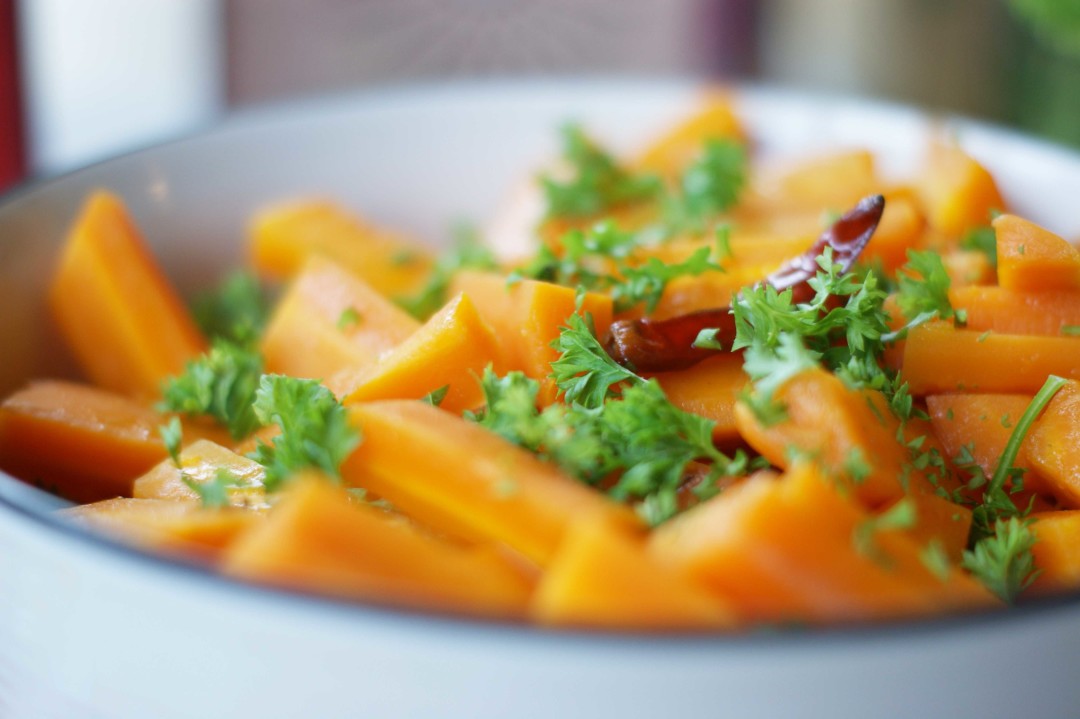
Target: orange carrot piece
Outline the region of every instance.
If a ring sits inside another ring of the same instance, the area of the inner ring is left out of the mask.
[[[677,177],[701,152],[706,141],[712,139],[729,139],[745,144],[747,136],[733,108],[730,96],[721,90],[711,90],[704,97],[699,108],[679,123],[655,139],[641,154],[636,163],[639,170],[671,178]]]
[[[904,466],[908,459],[908,451],[895,439],[899,425],[877,393],[869,393],[848,389],[839,378],[820,369],[803,371],[789,380],[777,391],[775,399],[786,406],[787,418],[771,426],[764,426],[745,403],[739,401],[735,407],[736,425],[743,438],[774,465],[786,468],[793,462],[791,450],[797,449],[813,456],[850,489],[860,502],[869,507],[877,507],[900,499],[906,493],[900,477],[918,474],[905,471]],[[852,477],[852,465],[864,465],[868,472],[865,477]]]
[[[860,257],[864,261],[872,263],[877,260],[886,271],[894,272],[907,262],[907,252],[920,246],[925,223],[925,219],[912,199],[903,194],[891,194],[886,197],[885,207],[880,221],[871,239]]]
[[[914,395],[925,395],[961,392],[996,393],[1035,393],[1051,374],[1069,378],[1080,378],[1080,337],[1047,337],[1005,334],[958,329],[946,322],[931,322],[911,330],[904,345],[902,373]]]
[[[877,176],[873,154],[865,149],[855,149],[841,151],[803,161],[778,179],[776,190],[776,201],[786,207],[802,207],[817,210],[830,210],[845,211],[864,197],[881,191],[882,183]]]
[[[529,578],[490,548],[461,548],[428,536],[404,519],[368,505],[351,501],[347,493],[319,476],[303,475],[294,479],[265,521],[240,537],[227,553],[222,568],[228,574],[266,583],[409,606],[453,610],[495,617],[522,616],[532,587]]]
[[[164,421],[160,414],[129,398],[100,389],[70,382],[52,380],[35,382],[6,399],[0,407],[0,467],[13,475],[34,483],[70,500],[83,503],[131,494],[133,480],[168,456],[157,429]]]
[[[925,168],[916,189],[925,209],[930,227],[951,239],[957,240],[969,229],[986,224],[993,210],[1004,210],[1005,204],[992,176],[982,165],[956,145],[936,143],[931,147]]]
[[[810,463],[797,463],[778,481],[752,479],[692,509],[656,529],[650,540],[650,552],[659,560],[674,566],[705,588],[728,600],[742,616],[760,620],[847,621],[927,615],[947,610],[994,606],[998,602],[973,580],[955,569],[943,582],[921,562],[921,547],[902,531],[871,531],[862,546],[855,538],[867,528],[871,517],[843,494]]]
[[[550,345],[559,335],[569,316],[574,314],[577,301],[575,289],[550,283],[525,279],[508,285],[505,277],[490,273],[466,270],[457,273],[450,285],[450,295],[462,293],[471,299],[483,320],[492,328],[502,350],[506,369],[518,370],[535,379],[542,379],[551,373],[550,363],[559,358],[559,352]],[[588,291],[583,297],[579,314],[591,316],[598,336],[603,336],[611,325],[613,309],[610,296]]]
[[[739,394],[749,381],[742,369],[742,356],[724,353],[681,371],[659,373],[654,376],[671,402],[682,410],[703,416],[717,423],[712,433],[716,441],[737,439],[738,433],[735,417],[735,405]]]
[[[299,272],[309,256],[318,254],[331,258],[368,283],[380,293],[392,297],[406,295],[417,291],[429,274],[433,263],[431,253],[419,247],[416,242],[397,233],[372,226],[330,202],[308,201],[269,208],[255,217],[250,230],[249,251],[252,264],[262,274],[276,278],[288,278]]]
[[[670,568],[660,564],[647,554],[641,538],[627,533],[625,529],[594,521],[587,521],[571,529],[541,580],[530,604],[530,617],[539,624],[594,628],[661,630],[677,630],[731,628],[736,625],[736,617],[724,601],[704,591]]]
[[[344,369],[363,369],[376,363],[380,355],[392,349],[413,334],[421,326],[417,321],[362,280],[335,262],[320,256],[313,256],[306,263],[285,295],[277,305],[262,339],[261,346],[268,372],[318,379],[328,378]]]
[[[1080,291],[1070,290],[1023,292],[988,286],[953,288],[949,294],[951,305],[967,311],[967,329],[983,332],[988,330],[1008,334],[1058,336],[1080,329]]]
[[[1058,391],[1029,431],[1023,449],[1027,460],[1039,473],[1045,481],[1045,489],[1057,497],[1065,508],[1080,508],[1080,382],[1070,381]]]
[[[85,373],[95,384],[120,393],[149,398],[159,396],[162,380],[183,370],[185,362],[204,352],[205,342],[186,309],[160,269],[120,200],[112,194],[98,191],[87,200],[68,235],[58,267],[48,293],[52,311],[62,333]]]
[[[183,477],[171,458],[164,460],[134,481],[132,495],[136,498],[194,502],[199,500],[199,496],[183,479],[200,484],[214,480],[220,470],[225,470],[234,478],[236,486],[228,491],[231,504],[238,507],[254,508],[267,506],[263,489],[265,470],[260,464],[207,440],[199,440],[184,448],[179,456]]]
[[[184,552],[205,558],[214,559],[240,535],[263,520],[262,513],[235,509],[204,509],[198,505],[158,499],[115,498],[62,510],[61,513],[81,524],[99,530],[148,549]]]
[[[419,516],[434,529],[453,535],[464,524],[473,534],[504,543],[542,566],[550,562],[570,526],[580,520],[611,520],[630,527],[641,526],[633,512],[483,428],[417,401],[389,401],[358,404],[349,409],[365,439],[341,468],[345,482],[371,490],[408,514]]]
[[[1016,423],[1031,401],[1033,395],[950,394],[929,396],[925,399],[935,435],[942,445],[948,459],[955,459],[966,449],[988,479],[992,476]],[[1038,491],[1047,491],[1040,478],[1034,471],[1023,450],[1014,462],[1014,466],[1025,470],[1024,487]],[[1023,449],[1031,443],[1025,438]]]
[[[1029,221],[1014,215],[1001,215],[992,222],[997,238],[998,272],[999,284],[1003,288],[1020,292],[1040,292],[1058,290],[1080,290],[1080,250],[1061,237]]]
[[[431,318],[407,339],[373,365],[365,369],[344,371],[330,381],[330,388],[348,404],[381,399],[419,399],[444,387],[448,390],[439,406],[447,411],[456,413],[475,408],[484,402],[478,379],[486,366],[491,365],[500,373],[503,365],[500,351],[492,330],[482,319],[471,300],[466,295],[458,295]]]
[[[1030,592],[1037,595],[1080,588],[1080,551],[1076,551],[1080,543],[1080,510],[1042,512],[1031,514],[1032,529],[1036,542],[1032,550],[1036,568],[1039,572],[1031,586]]]

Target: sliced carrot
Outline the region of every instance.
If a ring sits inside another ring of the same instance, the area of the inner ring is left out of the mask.
[[[1058,391],[1029,431],[1023,448],[1026,458],[1045,480],[1045,489],[1054,495],[1067,508],[1080,508],[1080,382],[1070,381]]]
[[[49,301],[59,328],[87,376],[102,388],[149,399],[160,395],[162,380],[183,370],[185,363],[205,350],[205,342],[180,299],[157,264],[121,201],[114,195],[99,190],[86,201],[67,238],[58,267],[49,290]]]
[[[431,254],[411,239],[394,232],[372,226],[331,202],[309,201],[269,208],[256,216],[251,226],[249,248],[252,265],[261,273],[274,278],[288,278],[300,271],[309,256],[318,254],[331,258],[384,294],[391,297],[406,295],[416,291],[429,275],[433,262]]]
[[[607,332],[612,320],[612,300],[609,296],[593,292],[586,292],[577,311],[577,294],[573,288],[532,280],[520,280],[508,285],[506,277],[491,273],[466,270],[458,273],[450,284],[450,295],[462,293],[469,297],[483,320],[491,326],[503,352],[506,370],[518,370],[535,379],[542,379],[551,373],[550,363],[558,359],[559,352],[550,345],[559,335],[569,316],[575,313],[590,315],[599,337]]]
[[[531,580],[493,550],[456,547],[426,535],[406,520],[365,504],[352,502],[347,493],[319,476],[303,475],[294,479],[266,520],[238,539],[225,556],[222,569],[228,574],[267,583],[410,606],[453,610],[498,617],[523,615],[531,589]]]
[[[949,459],[954,460],[963,453],[969,453],[974,462],[988,478],[992,476],[1017,422],[1031,401],[1033,395],[955,394],[929,396],[925,399],[935,435],[942,445]],[[1021,451],[1013,466],[1025,470],[1024,487],[1038,491],[1047,491],[1041,479],[1027,460],[1025,451]],[[1030,439],[1025,437],[1024,449],[1030,444]]]
[[[214,480],[220,471],[227,471],[232,478],[235,486],[228,490],[230,503],[239,507],[253,508],[266,506],[263,484],[265,470],[260,464],[207,440],[200,440],[183,449],[179,455],[180,469],[169,459],[164,460],[134,481],[132,496],[137,498],[195,502],[199,500],[199,495],[185,481],[203,484]]]
[[[1070,290],[1023,292],[997,287],[982,286],[956,288],[949,291],[950,302],[954,307],[964,309],[967,315],[967,329],[983,332],[990,331],[1008,334],[1058,336],[1080,330],[1080,291]]]
[[[1080,510],[1043,512],[1031,515],[1033,533],[1036,539],[1032,552],[1038,573],[1031,586],[1031,593],[1051,593],[1080,588],[1080,551],[1076,551],[1080,543]]]
[[[714,439],[720,441],[738,438],[738,430],[735,419],[735,406],[739,393],[747,384],[747,377],[742,368],[742,356],[737,354],[723,353],[714,358],[710,358],[690,368],[680,371],[659,373],[654,376],[671,402],[682,410],[703,416],[716,422],[713,433]]]
[[[881,191],[882,183],[877,176],[873,154],[864,149],[851,149],[805,160],[778,179],[776,190],[776,201],[786,206],[807,207],[820,211],[825,210],[845,211],[864,197]]]
[[[260,523],[263,517],[260,513],[235,509],[205,509],[195,504],[156,499],[115,498],[62,510],[61,513],[80,523],[149,549],[179,551],[210,559],[215,558],[239,536],[245,531]]]
[[[703,97],[699,108],[679,123],[661,135],[645,148],[635,164],[640,170],[671,178],[676,177],[700,154],[706,141],[712,139],[731,139],[741,143],[746,142],[746,133],[734,110],[729,94],[721,90],[711,90]]]
[[[742,616],[760,620],[847,621],[927,615],[950,609],[996,606],[997,601],[976,582],[955,569],[943,581],[922,564],[920,546],[901,531],[869,530],[872,517],[845,496],[810,463],[796,463],[779,481],[749,480],[658,527],[649,541],[652,556],[676,568],[701,585],[732,604]]]
[[[910,330],[904,347],[902,373],[914,395],[925,395],[964,392],[993,393],[1034,393],[1042,386],[1048,376],[1053,374],[1069,378],[1080,378],[1080,337],[1041,337],[957,329],[945,322],[931,322]]]
[[[978,162],[957,145],[937,143],[930,148],[926,166],[916,189],[925,209],[927,218],[932,228],[955,241],[967,230],[988,223],[991,211],[1005,209],[1005,203],[991,174]]]
[[[36,382],[6,399],[0,407],[0,467],[11,474],[43,487],[70,500],[83,503],[132,494],[132,481],[168,456],[157,428],[165,421],[160,414],[131,399],[105,390],[70,382],[52,380]]]
[[[346,482],[363,487],[390,501],[407,514],[423,513],[423,521],[437,530],[453,535],[464,524],[474,535],[505,543],[542,566],[549,563],[570,526],[580,520],[607,519],[632,527],[641,526],[632,511],[563,474],[560,470],[481,427],[416,401],[389,401],[356,404],[349,409],[365,439],[341,468]]]
[[[502,372],[502,357],[492,330],[482,319],[471,300],[466,295],[458,295],[408,338],[370,367],[354,371],[347,370],[333,378],[329,387],[348,404],[380,399],[422,398],[443,388],[448,388],[439,406],[450,412],[460,412],[475,408],[484,402],[478,379],[486,366],[492,365],[497,372]]]
[[[1029,221],[1014,215],[1001,215],[992,222],[997,238],[998,273],[1000,287],[1021,292],[1040,292],[1058,290],[1080,290],[1080,250],[1061,237]]]
[[[697,587],[678,573],[649,556],[640,537],[602,522],[586,521],[574,527],[568,534],[543,576],[530,605],[530,617],[539,624],[595,628],[660,630],[732,628],[737,619],[725,602]]]
[[[314,256],[306,262],[287,292],[277,305],[261,341],[267,371],[301,377],[321,379],[329,377],[345,369],[359,370],[373,365],[382,354],[392,349],[414,333],[420,326],[418,322],[362,280],[335,262],[320,256]]]

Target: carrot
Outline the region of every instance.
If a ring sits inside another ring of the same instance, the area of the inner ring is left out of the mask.
[[[58,326],[85,373],[97,386],[142,398],[159,397],[163,379],[181,372],[186,362],[204,352],[205,342],[185,307],[152,256],[149,249],[120,200],[113,195],[99,190],[86,201],[66,240],[58,267],[49,289],[49,302]]]
[[[251,580],[351,597],[417,607],[448,609],[491,616],[521,616],[532,588],[530,579],[492,549],[460,548],[430,537],[404,519],[364,504],[351,502],[346,493],[318,475],[302,475],[295,478],[266,520],[238,538],[222,561],[225,573]]]
[[[433,265],[432,255],[410,239],[396,233],[372,226],[330,202],[310,201],[269,208],[256,216],[250,228],[249,253],[251,263],[260,273],[273,278],[288,278],[300,271],[309,256],[317,254],[331,258],[368,283],[379,292],[392,297],[408,295],[418,290],[427,277]]]
[[[916,189],[924,207],[929,224],[935,230],[954,240],[958,240],[966,230],[985,224],[989,220],[991,211],[1005,209],[1005,203],[991,174],[977,161],[956,145],[937,143],[932,146],[928,154],[927,163]]]
[[[948,294],[953,307],[965,309],[967,316],[967,329],[981,332],[990,331],[1007,334],[1058,336],[1071,333],[1080,328],[1080,290],[1055,290],[1032,292],[1011,290],[1000,287],[972,287],[952,288]]]
[[[305,264],[285,295],[276,306],[260,345],[268,371],[306,378],[327,378],[344,369],[358,370],[375,364],[381,354],[394,348],[417,330],[420,324],[369,285],[335,262],[320,256],[313,256]]]
[[[542,379],[551,373],[550,365],[560,354],[550,345],[558,336],[568,317],[576,312],[591,317],[598,336],[603,336],[612,322],[612,301],[609,296],[593,292],[584,293],[578,310],[575,290],[571,288],[540,281],[524,279],[509,284],[506,278],[496,274],[466,270],[457,273],[450,285],[450,295],[462,293],[472,300],[480,316],[493,330],[501,348],[507,370],[518,370],[535,379]]]
[[[420,398],[447,388],[439,406],[447,411],[459,413],[482,405],[483,395],[477,380],[486,366],[493,365],[497,371],[501,371],[503,360],[494,335],[467,296],[459,294],[404,341],[370,367],[344,371],[332,379],[329,387],[348,404],[379,399]]]
[[[13,475],[38,484],[61,496],[80,503],[131,495],[133,480],[168,456],[157,429],[165,421],[160,414],[131,399],[102,389],[70,382],[53,380],[35,382],[6,399],[0,407],[0,467]]]
[[[640,170],[671,178],[677,177],[699,154],[705,141],[709,139],[730,139],[742,143],[746,142],[746,133],[733,109],[730,96],[721,90],[711,90],[703,97],[699,107],[693,113],[657,138],[644,149],[635,163]]]
[[[654,376],[670,401],[682,410],[706,417],[716,422],[713,432],[714,439],[718,441],[733,440],[739,438],[735,417],[735,406],[739,393],[746,385],[748,380],[742,369],[742,356],[725,353],[714,358],[708,359],[686,370],[659,373]]]
[[[228,471],[237,487],[229,490],[230,503],[236,506],[252,508],[267,506],[263,488],[264,468],[256,462],[208,440],[199,440],[184,448],[179,455],[180,467],[176,466],[172,459],[165,459],[133,482],[132,496],[136,498],[194,502],[199,500],[199,495],[186,481],[201,484],[214,480],[221,470]]]
[[[1006,289],[1033,293],[1057,290],[1080,290],[1080,251],[1061,237],[1029,221],[1013,215],[1001,215],[993,221],[997,239],[998,270],[999,284]]]
[[[816,622],[905,617],[930,614],[953,608],[989,607],[998,604],[988,591],[955,569],[941,580],[921,562],[919,545],[900,531],[884,529],[873,531],[872,516],[848,499],[811,463],[796,463],[780,480],[752,479],[690,510],[655,530],[649,542],[651,554],[727,601],[743,616],[764,621],[800,620]]]
[[[481,427],[413,400],[361,403],[350,407],[351,416],[363,434],[363,441],[341,468],[345,482],[370,490],[439,531],[454,533],[459,526],[467,526],[473,535],[504,543],[542,566],[549,563],[570,527],[579,520],[607,519],[631,527],[641,526],[632,511],[569,477],[557,469]]]
[[[554,626],[656,630],[673,629],[731,628],[737,623],[734,614],[724,601],[705,592],[668,567],[660,564],[647,554],[641,537],[627,533],[625,529],[596,521],[585,521],[571,529],[541,580],[530,604],[530,617],[538,623]]]
[[[1071,378],[1080,378],[1080,337],[1041,337],[957,329],[945,322],[931,322],[910,330],[904,347],[902,373],[914,395],[924,395],[962,392],[995,393],[1035,393],[1050,374]]]
[[[1036,420],[1029,431],[1023,448],[1027,461],[1035,468],[1045,481],[1045,489],[1057,497],[1063,506],[1070,508],[1080,508],[1080,382],[1070,381],[1060,389],[1047,406],[1040,418]]]
[[[1057,592],[1074,589],[1080,585],[1080,554],[1075,550],[1080,542],[1080,510],[1037,512],[1030,517],[1033,521],[1031,529],[1036,539],[1032,552],[1038,573],[1031,586],[1031,593],[1036,594]]]

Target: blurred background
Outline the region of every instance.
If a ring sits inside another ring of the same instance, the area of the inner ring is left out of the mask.
[[[27,176],[61,172],[102,157],[198,128],[237,108],[383,84],[499,76],[691,76],[721,81],[754,82],[906,102],[1005,124],[1080,146],[1080,0],[0,0],[0,189]]]

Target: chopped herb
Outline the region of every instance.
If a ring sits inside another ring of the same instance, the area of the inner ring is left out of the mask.
[[[988,259],[991,265],[996,268],[997,264],[997,248],[996,233],[993,227],[988,225],[974,228],[968,231],[961,239],[960,245],[962,249],[982,252]]]
[[[182,469],[182,465],[180,455],[182,444],[182,425],[179,418],[174,416],[170,418],[167,424],[159,426],[159,433],[164,443],[167,452],[172,462],[178,469]]]
[[[686,276],[696,276],[708,271],[724,271],[721,267],[710,260],[711,250],[707,247],[701,247],[683,262],[667,264],[655,257],[649,257],[644,264],[636,267],[628,266],[621,268],[622,279],[614,282],[611,291],[612,297],[615,303],[616,311],[624,311],[643,303],[646,314],[653,312],[658,304],[668,283],[674,279]]]
[[[710,329],[707,328],[700,331],[692,344],[696,348],[707,349],[720,351],[724,349],[722,342],[718,339],[719,329],[714,328]]]
[[[993,533],[984,537],[977,542],[972,550],[965,550],[961,565],[970,572],[983,584],[1006,603],[1012,603],[1019,594],[1030,585],[1037,575],[1032,550],[1037,538],[1030,529],[1031,520],[1022,520],[1014,516],[1007,519],[999,519],[995,522]]]
[[[943,582],[949,579],[952,569],[951,563],[941,541],[935,538],[925,545],[921,551],[919,556],[922,563],[936,578]]]
[[[227,468],[222,467],[218,469],[213,479],[201,483],[185,475],[181,477],[182,481],[199,496],[203,507],[210,508],[221,508],[229,505],[229,490],[240,486],[240,478]]]
[[[643,383],[643,379],[614,361],[596,338],[593,330],[582,316],[576,313],[570,316],[552,346],[560,352],[560,358],[551,364],[553,378],[567,403],[579,404],[588,409],[600,408],[607,398],[616,394],[615,387],[625,381]]]
[[[275,375],[262,375],[252,408],[262,425],[276,424],[282,431],[269,444],[260,441],[255,451],[248,455],[266,468],[265,487],[270,491],[277,489],[294,473],[306,468],[316,468],[334,479],[340,476],[340,465],[360,442],[360,432],[350,424],[347,412],[328,389],[314,380]]]
[[[423,402],[436,407],[440,406],[442,402],[445,398],[450,388],[451,387],[447,384],[425,395],[421,400]]]
[[[976,342],[980,343],[985,342],[985,340],[991,336],[992,332],[991,330],[987,330],[979,335]]]
[[[1011,422],[1010,415],[1007,413],[1001,417],[1000,421],[1002,427],[1008,429],[1012,427],[1013,423]]]
[[[863,483],[872,473],[873,468],[868,462],[863,452],[860,447],[854,446],[848,451],[843,464],[843,470],[852,483],[856,485]]]
[[[1021,256],[1025,255],[1026,251],[1026,249],[1025,244],[1020,244],[1018,247],[1018,252]]]
[[[876,535],[881,532],[910,529],[916,525],[917,519],[917,511],[913,500],[909,497],[905,497],[897,502],[884,512],[860,523],[854,528],[853,541],[856,551],[872,560],[881,566],[887,568],[892,566],[892,559],[881,549],[876,540]]]
[[[721,264],[726,260],[734,257],[730,242],[731,240],[731,226],[725,223],[717,226],[715,233],[715,253],[714,255],[716,264]]]
[[[417,253],[411,250],[405,249],[396,251],[391,258],[391,264],[394,266],[401,267],[410,265],[416,262],[419,258]]]
[[[944,320],[953,319],[959,325],[966,324],[966,311],[953,309],[949,297],[950,279],[939,254],[933,252],[908,250],[908,262],[898,275],[899,293],[897,299],[901,311],[908,320],[915,320],[921,317],[937,317]]]
[[[701,155],[691,163],[682,176],[679,187],[681,193],[669,199],[665,212],[667,221],[676,231],[700,233],[704,231],[706,221],[726,211],[735,204],[745,184],[747,175],[747,157],[744,147],[738,142],[728,139],[708,139],[705,144]]]
[[[241,345],[251,345],[260,337],[269,316],[269,307],[265,293],[256,276],[246,272],[237,272],[227,277],[216,290],[198,295],[193,304],[193,314],[204,334],[212,340],[224,340]]]
[[[547,203],[547,216],[552,217],[585,217],[595,215],[618,205],[654,199],[662,191],[662,184],[657,176],[646,174],[636,174],[618,164],[616,160],[587,136],[579,126],[570,124],[562,129],[563,157],[569,167],[570,176],[565,182],[549,176],[541,176],[540,181]]]
[[[1080,325],[1062,325],[1060,329],[1061,334],[1069,336],[1080,336]]]
[[[360,323],[361,317],[359,313],[355,308],[350,306],[346,308],[340,313],[336,325],[338,330],[344,331],[356,326]]]
[[[227,428],[235,440],[249,435],[259,424],[251,407],[263,368],[263,359],[257,350],[219,339],[213,345],[208,353],[197,359],[188,362],[182,374],[166,380],[160,407],[165,411],[178,412],[191,416],[208,415]]]

